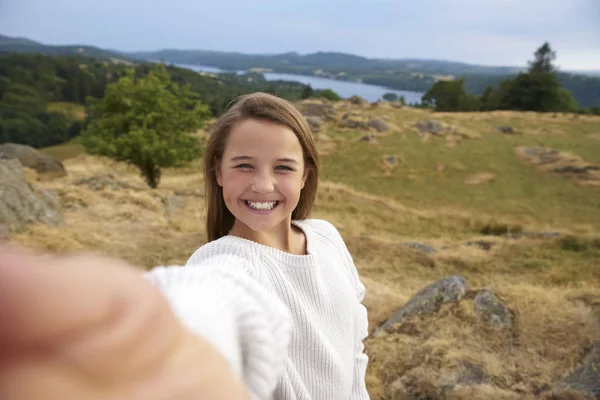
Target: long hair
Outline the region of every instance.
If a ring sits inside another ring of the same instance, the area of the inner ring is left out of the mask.
[[[301,192],[298,204],[292,213],[292,220],[299,220],[307,218],[310,213],[316,197],[320,164],[319,157],[310,127],[303,115],[288,101],[272,95],[260,92],[238,97],[235,101],[216,122],[212,127],[205,151],[204,162],[205,196],[207,204],[207,211],[206,230],[209,242],[227,235],[234,223],[234,217],[227,208],[224,200],[222,187],[217,183],[217,172],[220,167],[229,134],[236,125],[243,121],[250,119],[267,121],[287,127],[294,132],[302,147],[305,167],[307,175],[304,187]]]

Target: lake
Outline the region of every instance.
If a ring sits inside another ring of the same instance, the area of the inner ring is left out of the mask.
[[[342,97],[347,98],[357,95],[370,102],[381,100],[384,93],[394,93],[399,96],[404,96],[407,103],[420,103],[424,93],[419,92],[390,89],[385,87],[357,82],[350,82],[320,77],[283,73],[270,73],[262,73],[268,81],[278,80],[293,81],[300,82],[307,85],[310,84],[313,89],[331,89]],[[179,67],[201,72],[217,73],[226,72],[232,72],[213,67],[197,65],[177,64],[173,64]],[[246,71],[237,71],[237,73],[242,73]]]

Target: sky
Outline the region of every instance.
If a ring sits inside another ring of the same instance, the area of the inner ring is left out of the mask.
[[[47,44],[83,44],[125,51],[143,51],[164,49],[197,49],[266,54],[294,51],[303,54],[319,51],[343,52],[373,58],[418,58],[452,60],[484,65],[524,66],[543,42],[548,41],[557,53],[556,64],[563,70],[600,70],[600,0],[277,0],[0,0],[0,34],[24,37]]]

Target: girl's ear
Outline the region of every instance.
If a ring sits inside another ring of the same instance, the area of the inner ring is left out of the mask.
[[[303,189],[309,173],[309,168],[305,168],[304,173],[302,178],[302,182],[301,189]]]

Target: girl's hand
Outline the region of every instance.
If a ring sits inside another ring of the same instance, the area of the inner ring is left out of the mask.
[[[178,322],[160,292],[142,277],[141,273],[122,262],[90,255],[59,257],[33,254],[0,245],[0,400],[48,400],[57,399],[98,400],[181,400],[185,399],[238,400],[249,398],[242,382],[234,376],[224,359],[207,343],[184,329]]]

